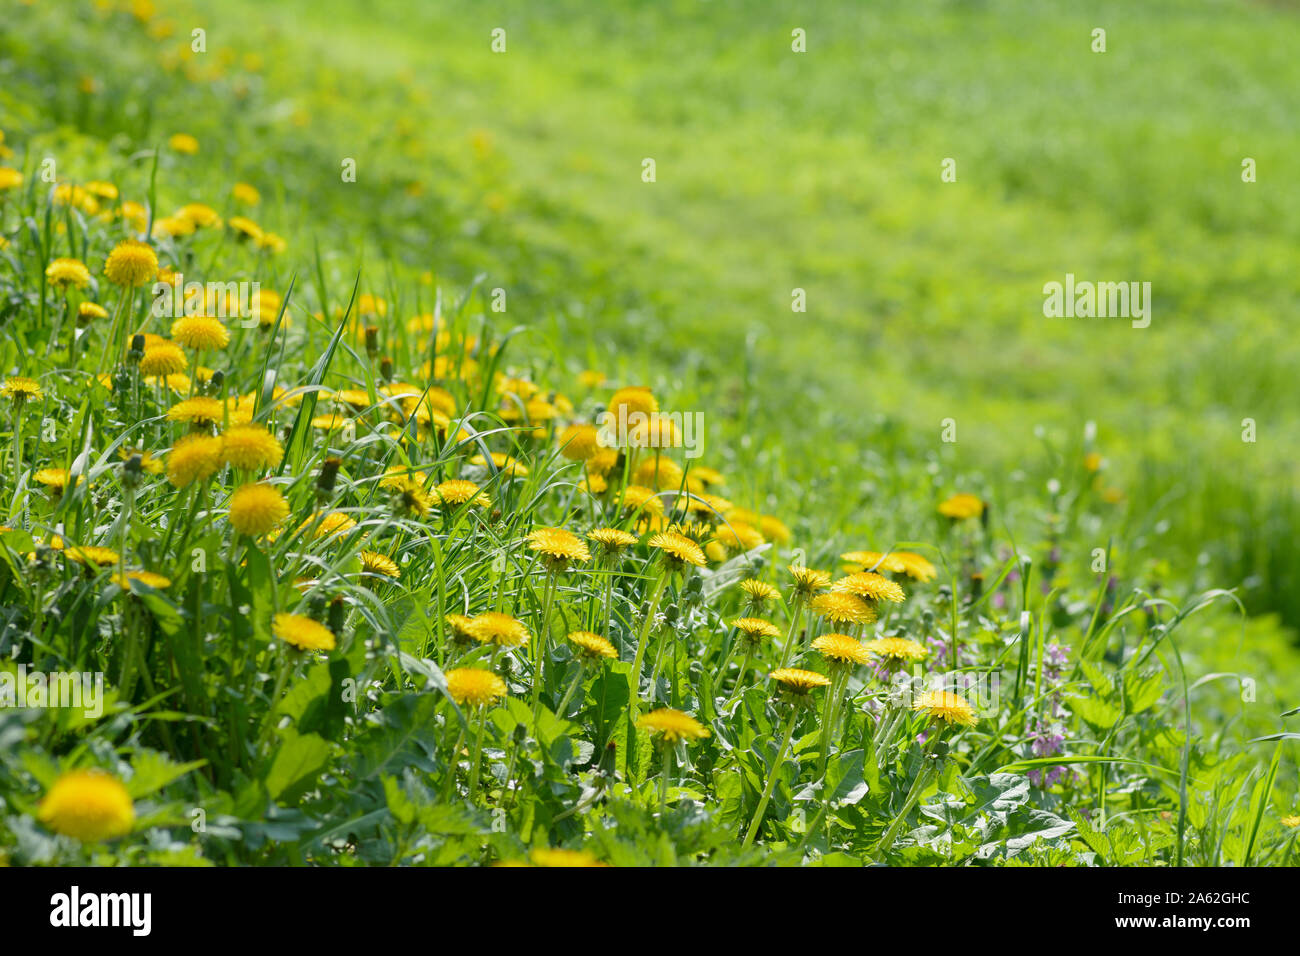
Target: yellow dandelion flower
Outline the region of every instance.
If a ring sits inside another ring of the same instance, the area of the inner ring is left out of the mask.
[[[79,564],[99,567],[117,564],[119,560],[119,553],[109,548],[87,545],[67,547],[63,552],[67,558]]]
[[[641,511],[653,515],[662,515],[664,508],[663,501],[652,489],[638,485],[629,485],[623,490],[622,503],[623,510],[631,512]]]
[[[399,566],[388,556],[369,550],[361,550],[358,556],[364,572],[383,576],[399,580],[401,574]]]
[[[746,522],[729,519],[727,523],[718,526],[715,539],[729,549],[747,552],[759,547],[766,543],[763,534]]]
[[[82,301],[78,307],[78,325],[84,328],[92,322],[96,320],[102,320],[108,318],[108,312],[104,307],[96,303],[88,301]]]
[[[924,660],[929,654],[928,648],[918,642],[909,639],[894,637],[887,637],[873,640],[864,644],[871,654],[894,661],[911,662]]]
[[[190,434],[179,440],[167,456],[167,478],[176,487],[185,487],[197,480],[204,480],[216,472],[221,464],[222,443],[219,437],[200,434]]]
[[[913,704],[912,709],[917,712],[923,713],[930,717],[932,723],[942,723],[950,726],[957,725],[972,727],[976,725],[977,719],[974,709],[971,704],[957,694],[946,691],[928,691],[919,694]]]
[[[876,620],[876,614],[870,605],[855,595],[839,592],[819,594],[810,601],[809,607],[816,614],[835,623],[869,624]]]
[[[845,552],[840,557],[845,563],[846,569],[851,573],[867,571],[879,572],[904,573],[906,569],[905,562],[895,553],[888,554],[867,550]]]
[[[1300,827],[1300,815],[1290,815],[1280,818],[1279,822],[1285,827],[1292,829]]]
[[[222,453],[224,461],[236,469],[253,470],[277,467],[283,456],[283,447],[276,437],[263,426],[256,424],[233,425],[222,433]]]
[[[43,393],[38,382],[30,378],[18,376],[10,376],[0,387],[0,395],[10,400],[14,405],[20,405],[28,401],[40,401],[43,397]]]
[[[129,462],[133,457],[140,456],[140,470],[146,474],[157,475],[162,473],[164,466],[163,462],[148,451],[138,448],[121,448],[118,456],[125,462]]]
[[[679,570],[688,564],[701,567],[706,564],[705,556],[699,545],[686,536],[676,532],[664,532],[653,535],[648,545],[661,551],[670,565]]]
[[[585,461],[591,458],[596,452],[599,446],[599,431],[594,425],[583,423],[576,423],[570,425],[559,433],[558,443],[565,458],[576,461]]]
[[[529,469],[521,462],[509,455],[503,453],[493,452],[491,456],[493,463],[497,470],[502,472],[511,477],[523,477],[529,475]],[[470,464],[481,467],[487,467],[488,461],[482,454],[473,456],[470,460]]]
[[[545,848],[540,847],[532,849],[529,859],[534,867],[566,868],[603,867],[607,864],[600,863],[591,852],[583,850],[573,850],[558,848]]]
[[[175,212],[172,218],[184,221],[190,224],[191,230],[204,228],[219,227],[222,223],[220,216],[216,210],[204,203],[188,203]]]
[[[759,532],[764,538],[781,544],[785,544],[792,540],[793,535],[789,527],[779,519],[771,515],[761,515],[759,521]]]
[[[203,426],[209,426],[222,422],[225,416],[225,405],[217,399],[206,396],[196,396],[181,401],[169,409],[166,416],[169,420]]]
[[[105,264],[104,274],[113,284],[124,287],[136,288],[151,282],[156,276],[158,269],[157,255],[148,244],[132,239],[128,239],[119,243],[110,253]]]
[[[634,474],[634,480],[638,484],[662,490],[668,489],[677,490],[684,485],[684,471],[676,462],[669,458],[661,456],[657,458],[649,458],[638,467]]]
[[[760,618],[746,617],[737,619],[731,622],[731,626],[739,630],[750,643],[757,644],[762,638],[779,636],[780,630],[773,623]]]
[[[99,211],[100,205],[97,199],[82,186],[67,183],[63,183],[55,187],[54,196],[55,203],[61,205],[70,205],[88,215],[96,215]]]
[[[450,635],[453,640],[464,643],[470,641],[472,637],[469,631],[469,627],[473,619],[467,615],[453,613],[445,615],[444,619],[450,630]]]
[[[186,357],[180,347],[170,342],[163,342],[153,346],[147,346],[139,364],[140,375],[148,377],[167,377],[184,371],[188,365]]]
[[[938,505],[938,513],[953,520],[959,520],[981,516],[985,508],[983,501],[975,495],[968,493],[956,493]]]
[[[258,242],[264,235],[263,231],[258,224],[243,216],[233,216],[227,222],[228,227],[235,235],[237,240]]]
[[[659,411],[658,402],[649,388],[642,386],[629,386],[617,390],[611,398],[607,408],[610,415],[617,421],[629,421],[634,413],[649,416]]]
[[[326,627],[313,619],[302,615],[281,612],[274,615],[272,623],[272,632],[275,637],[284,641],[301,650],[334,650],[336,645],[335,635]]]
[[[113,201],[119,198],[119,190],[114,184],[104,181],[94,180],[86,183],[84,188],[91,194],[102,200]]]
[[[269,231],[263,231],[261,235],[255,238],[255,242],[258,248],[265,249],[274,255],[278,255],[284,252],[287,248],[287,241],[277,233]]]
[[[851,574],[835,582],[832,586],[833,593],[851,594],[871,601],[887,601],[899,604],[905,600],[904,591],[898,584],[876,573],[863,571]]]
[[[458,705],[476,708],[490,706],[507,695],[507,686],[501,677],[488,670],[473,668],[456,668],[447,671],[445,675],[449,694]]]
[[[402,475],[384,479],[381,485],[392,490],[398,506],[403,512],[413,514],[421,518],[427,516],[435,502],[435,498],[424,487],[423,477],[418,478],[407,475]]]
[[[251,483],[240,486],[232,495],[229,504],[229,521],[237,532],[252,537],[259,537],[267,534],[279,527],[289,515],[289,504],[276,486],[260,483]]]
[[[740,583],[741,590],[746,594],[747,600],[752,605],[759,606],[778,599],[780,595],[778,589],[769,583],[754,579],[748,579]]]
[[[866,645],[849,635],[830,633],[817,637],[810,646],[827,660],[837,664],[864,665],[870,662],[870,654]]]
[[[771,678],[781,684],[783,689],[798,695],[806,695],[817,688],[830,686],[831,682],[826,676],[814,671],[796,668],[781,668],[769,673]]]
[[[173,151],[186,155],[196,155],[199,151],[199,141],[193,136],[186,133],[176,133],[169,137],[168,144]]]
[[[78,770],[61,774],[38,805],[37,817],[40,822],[54,832],[74,838],[84,843],[96,842],[120,837],[130,833],[135,821],[133,802],[125,786],[114,777],[106,773],[90,770]]]
[[[0,167],[0,191],[12,190],[21,186],[24,180],[22,173],[10,167]]]
[[[612,643],[602,636],[586,631],[577,631],[567,634],[568,640],[578,646],[584,656],[594,659],[606,658],[611,659],[617,659],[618,653]]]
[[[810,567],[802,567],[791,563],[789,568],[790,578],[794,578],[794,593],[799,594],[803,597],[810,597],[826,590],[831,584],[831,576],[825,571],[817,571]]]
[[[527,645],[531,637],[527,627],[519,620],[507,614],[496,612],[485,612],[470,619],[465,629],[469,636],[480,643],[497,645],[505,647],[519,647]]]
[[[590,560],[590,553],[586,544],[578,537],[565,529],[546,527],[534,529],[527,537],[527,548],[540,555],[544,563],[552,570],[562,570],[574,562],[584,562]]]
[[[903,572],[915,581],[927,582],[933,580],[937,574],[935,566],[928,560],[922,556],[913,552],[896,552],[893,556],[903,564]]]
[[[637,542],[637,537],[623,530],[614,528],[599,528],[588,533],[587,538],[596,543],[603,556],[615,556]]]
[[[163,575],[145,570],[135,570],[120,574],[116,574],[112,581],[124,590],[133,590],[133,584],[139,584],[152,589],[161,590],[168,588],[172,583],[170,579]]]
[[[80,259],[61,257],[51,261],[45,271],[45,276],[48,283],[56,289],[63,290],[70,288],[85,289],[92,279],[88,268]]]
[[[226,348],[230,340],[230,332],[218,319],[205,316],[188,316],[176,319],[171,328],[171,337],[185,347],[197,350]]]
[[[330,537],[334,535],[345,535],[355,529],[357,524],[355,520],[340,512],[330,512],[323,514],[316,512],[299,526],[299,531],[305,531],[315,524],[315,529],[312,534],[313,539],[320,539]]]
[[[491,502],[487,495],[480,492],[478,485],[472,481],[453,479],[437,484],[434,489],[435,498],[444,505],[460,506],[468,503],[472,503],[480,507],[489,507]]]
[[[193,234],[196,230],[195,224],[190,220],[175,216],[170,217],[161,217],[155,220],[150,234],[152,238],[157,239],[172,238],[170,239],[182,238]]]
[[[261,200],[260,192],[253,186],[244,182],[238,182],[233,187],[231,193],[233,199],[240,204],[251,206],[255,206],[259,204]]]
[[[54,494],[60,494],[71,484],[75,484],[76,479],[73,479],[67,469],[59,468],[42,468],[33,473],[33,480],[51,489]]]
[[[636,721],[637,728],[661,736],[666,743],[673,743],[679,740],[701,739],[709,736],[710,732],[706,727],[694,718],[683,712],[672,708],[660,708],[646,714]]]

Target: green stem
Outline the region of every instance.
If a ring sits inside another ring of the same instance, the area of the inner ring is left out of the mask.
[[[536,630],[535,643],[533,685],[533,717],[535,726],[540,713],[540,694],[549,640],[549,616],[556,586],[556,575],[548,571],[544,591],[543,608],[540,625]]]
[[[650,631],[670,575],[669,570],[663,569],[652,593],[647,612],[637,639],[637,645],[631,671],[632,691],[630,720],[634,723],[639,713],[641,702],[640,678],[643,659]]]
[[[922,765],[909,791],[902,808],[873,850],[873,855],[878,857],[891,846],[899,830],[917,802],[933,771],[930,758],[940,738],[940,734],[937,727],[931,727],[932,734],[922,754]]]
[[[673,745],[666,741],[662,744],[664,753],[659,793],[659,804],[658,811],[661,819],[665,812],[669,781],[672,770]]]
[[[795,598],[790,615],[790,622],[780,663],[779,668],[787,667],[795,641],[802,601],[802,594],[798,594]]]
[[[480,707],[478,717],[474,748],[471,760],[471,774],[469,786],[469,799],[471,803],[475,801],[480,774],[482,751],[482,745],[485,727],[487,707]]]
[[[576,690],[580,684],[584,673],[584,667],[579,662],[579,668],[557,708],[556,715],[562,718],[565,717],[567,706]]]
[[[833,725],[837,715],[838,702],[847,672],[840,668],[840,672],[833,675],[832,684],[827,693],[824,707],[818,773],[818,777],[824,777],[828,764]]]
[[[765,788],[742,845],[743,849],[751,846],[756,836],[772,794],[777,777],[783,764],[785,754],[791,740],[799,710],[792,708],[791,713],[786,725],[782,740],[770,771]]]

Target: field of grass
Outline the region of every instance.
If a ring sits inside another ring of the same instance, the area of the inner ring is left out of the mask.
[[[0,40],[0,125],[10,186],[0,179],[0,371],[13,385],[1,427],[0,670],[103,673],[108,704],[93,720],[60,710],[0,709],[0,852],[17,862],[319,863],[888,863],[1257,864],[1293,859],[1298,767],[1283,713],[1300,706],[1295,387],[1299,189],[1286,164],[1300,149],[1288,99],[1300,69],[1287,44],[1300,12],[1288,3],[810,3],[798,16],[776,3],[418,2],[389,9],[350,0],[32,5],[5,2]],[[228,345],[185,349],[180,379],[152,376],[187,334],[149,310],[152,275],[135,294],[105,271],[110,252],[133,236],[188,282],[257,282],[272,298],[249,321],[223,316]],[[648,401],[665,411],[703,414],[705,448],[579,450],[601,411]],[[1152,322],[1043,316],[1043,285],[1065,277],[1152,283]],[[115,796],[87,767],[122,780],[132,809],[79,841],[68,805]],[[831,574],[830,593],[867,595],[848,620],[794,587],[802,566]],[[276,490],[275,528],[241,530],[236,489]],[[909,672],[970,700],[974,723],[903,686]],[[183,469],[189,435],[212,436],[210,474]],[[957,492],[977,495],[980,513],[961,519],[937,510]],[[84,261],[89,279],[60,289],[52,260]],[[626,530],[636,541],[603,556],[589,531]],[[582,653],[575,631],[610,640],[614,658]],[[485,707],[457,681],[502,679]],[[445,482],[462,480],[487,497],[457,505]],[[827,652],[827,633],[852,641],[848,663]],[[293,650],[297,633],[329,634],[324,647]],[[194,399],[215,402],[216,418],[185,417]],[[566,562],[539,528],[565,528]],[[772,676],[787,664],[828,682]],[[106,314],[77,322],[83,300]]]

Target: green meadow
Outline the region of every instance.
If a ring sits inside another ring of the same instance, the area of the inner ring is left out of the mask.
[[[175,837],[167,862],[502,862],[541,844],[581,848],[608,862],[959,863],[1020,858],[1005,846],[1026,833],[1032,863],[1293,863],[1297,767],[1285,712],[1300,706],[1300,549],[1300,406],[1296,400],[1300,140],[1291,93],[1300,86],[1295,3],[808,2],[441,1],[390,5],[344,1],[27,5],[5,1],[0,39],[0,131],[25,184],[4,207],[0,368],[66,397],[62,417],[100,436],[131,422],[113,402],[87,412],[75,397],[98,352],[60,372],[56,301],[39,277],[50,255],[83,257],[99,275],[117,233],[50,200],[41,162],[54,156],[60,181],[108,180],[156,218],[187,202],[209,203],[230,224],[232,183],[258,187],[257,221],[287,240],[284,254],[257,257],[226,237],[154,245],[200,279],[255,279],[289,298],[270,353],[243,339],[225,374],[244,393],[273,365],[282,380],[373,391],[386,380],[361,342],[334,330],[356,319],[361,294],[386,301],[377,333],[399,381],[448,388],[460,413],[502,414],[509,387],[419,372],[436,350],[405,323],[424,313],[494,347],[491,369],[574,397],[578,422],[609,400],[572,384],[582,370],[600,370],[613,388],[648,385],[665,410],[704,414],[703,464],[725,473],[727,501],[789,527],[742,567],[783,590],[773,652],[736,653],[734,589],[710,604],[744,547],[671,584],[679,616],[656,624],[655,551],[642,540],[608,633],[621,654],[606,676],[549,661],[569,622],[553,616],[567,598],[597,632],[602,578],[554,594],[532,565],[507,585],[499,561],[534,526],[594,524],[560,459],[525,434],[507,450],[533,469],[525,480],[461,470],[473,450],[438,441],[394,455],[377,429],[350,481],[361,509],[392,462],[483,482],[510,524],[462,540],[463,523],[417,554],[414,524],[391,539],[406,558],[400,592],[376,592],[367,625],[439,679],[455,658],[447,627],[413,607],[506,609],[528,622],[545,660],[516,662],[524,703],[544,684],[544,714],[510,711],[463,768],[456,747],[390,766],[381,794],[370,740],[356,726],[280,791],[266,782],[319,726],[302,724],[277,751],[274,714],[314,715],[306,699],[343,664],[382,684],[391,731],[419,667],[342,639],[327,663],[305,664],[295,710],[249,688],[238,707],[179,678],[187,720],[257,724],[247,746],[194,787],[221,796],[228,831],[207,843]],[[1004,681],[1005,706],[925,776],[929,753],[861,673],[845,678],[846,714],[810,711],[786,750],[762,680],[807,622],[787,591],[787,564],[842,572],[842,552],[922,551],[940,571],[896,612],[882,613],[877,636],[965,640],[973,655],[957,664]],[[9,765],[1,777],[14,819],[32,816],[40,785],[96,747],[141,747],[188,767],[205,749],[158,731],[170,717],[129,730],[39,729],[42,767]],[[986,819],[983,798],[1055,765],[1031,744],[1054,646],[1066,647],[1060,691],[1096,699],[1062,709],[1064,752],[1082,758],[1063,779],[1023,797],[1048,823]],[[68,498],[46,516],[17,472],[1,488],[8,518],[31,517],[11,544],[3,660],[18,662],[31,611],[73,600],[71,589],[23,589],[22,555],[74,511]],[[679,751],[672,801],[713,815],[665,823],[661,776],[635,726],[641,694],[693,711],[713,732],[696,763]],[[1150,284],[1149,326],[1122,316],[1045,316],[1045,285],[1075,280]],[[284,605],[295,592],[284,545],[262,547],[277,580],[264,595],[226,551],[230,581],[166,605],[187,621],[199,606]],[[283,478],[294,516],[312,514],[314,468],[340,448],[281,410],[266,422],[286,435]],[[69,428],[33,446],[9,426],[6,448],[71,464],[86,432]],[[30,842],[25,824],[0,825],[0,849],[46,862],[92,851]],[[968,800],[970,815],[927,843],[925,801],[939,791]],[[196,798],[181,773],[158,775],[159,826],[173,826]],[[580,829],[594,787],[628,837],[614,848]],[[69,628],[34,657],[91,667],[94,641]],[[535,780],[515,782],[514,726],[540,743]],[[981,498],[983,518],[962,523],[935,510],[956,491]],[[78,512],[77,526],[113,545],[123,523]],[[757,810],[760,856],[726,856]],[[706,687],[673,647],[715,664],[719,685]],[[615,672],[628,713],[621,725],[605,712]],[[610,768],[591,749],[616,738],[631,744]],[[149,507],[156,532],[178,520],[162,497]],[[285,853],[260,842],[283,810]],[[624,671],[649,646],[648,689]],[[168,670],[150,657],[140,664],[164,694]],[[168,413],[163,396],[144,390],[149,422]],[[197,138],[194,156],[167,146],[176,132]],[[495,807],[511,817],[507,837],[488,827]],[[262,624],[229,651],[272,640]],[[142,687],[124,706],[163,709]],[[547,763],[562,739],[581,756]],[[105,598],[101,632],[122,625]],[[152,860],[142,843],[118,859]]]

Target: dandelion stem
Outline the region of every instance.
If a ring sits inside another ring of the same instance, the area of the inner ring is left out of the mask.
[[[471,775],[469,785],[469,799],[471,803],[475,802],[481,766],[482,748],[487,708],[480,706],[478,717],[473,754],[471,760]]]
[[[540,713],[540,696],[549,638],[549,616],[556,586],[556,575],[548,571],[544,592],[543,607],[540,623],[536,630],[535,639],[533,686],[533,716],[535,724]]]
[[[779,667],[784,669],[788,664],[795,641],[799,618],[802,608],[803,594],[797,594],[791,609],[789,627]]]
[[[632,693],[630,698],[632,709],[630,719],[634,723],[639,712],[641,701],[641,668],[648,638],[669,578],[669,569],[663,568],[652,593],[646,615],[638,636],[636,650],[630,675]]]
[[[799,711],[793,707],[784,731],[783,737],[771,768],[765,788],[742,845],[745,848],[751,846],[756,836],[771,797],[777,777],[783,764],[785,754],[791,740]]]
[[[667,793],[673,765],[673,744],[665,740],[663,744],[663,764],[659,792],[659,805],[658,809],[659,815],[662,818],[666,810]]]
[[[562,718],[565,717],[567,705],[581,682],[585,670],[579,662],[578,670],[566,691],[556,710],[556,715]]]
[[[873,850],[873,856],[879,857],[891,846],[899,830],[915,805],[918,801],[925,786],[928,782],[934,768],[930,759],[940,738],[937,727],[931,727],[931,734],[922,753],[922,764],[904,802],[903,806]]]

